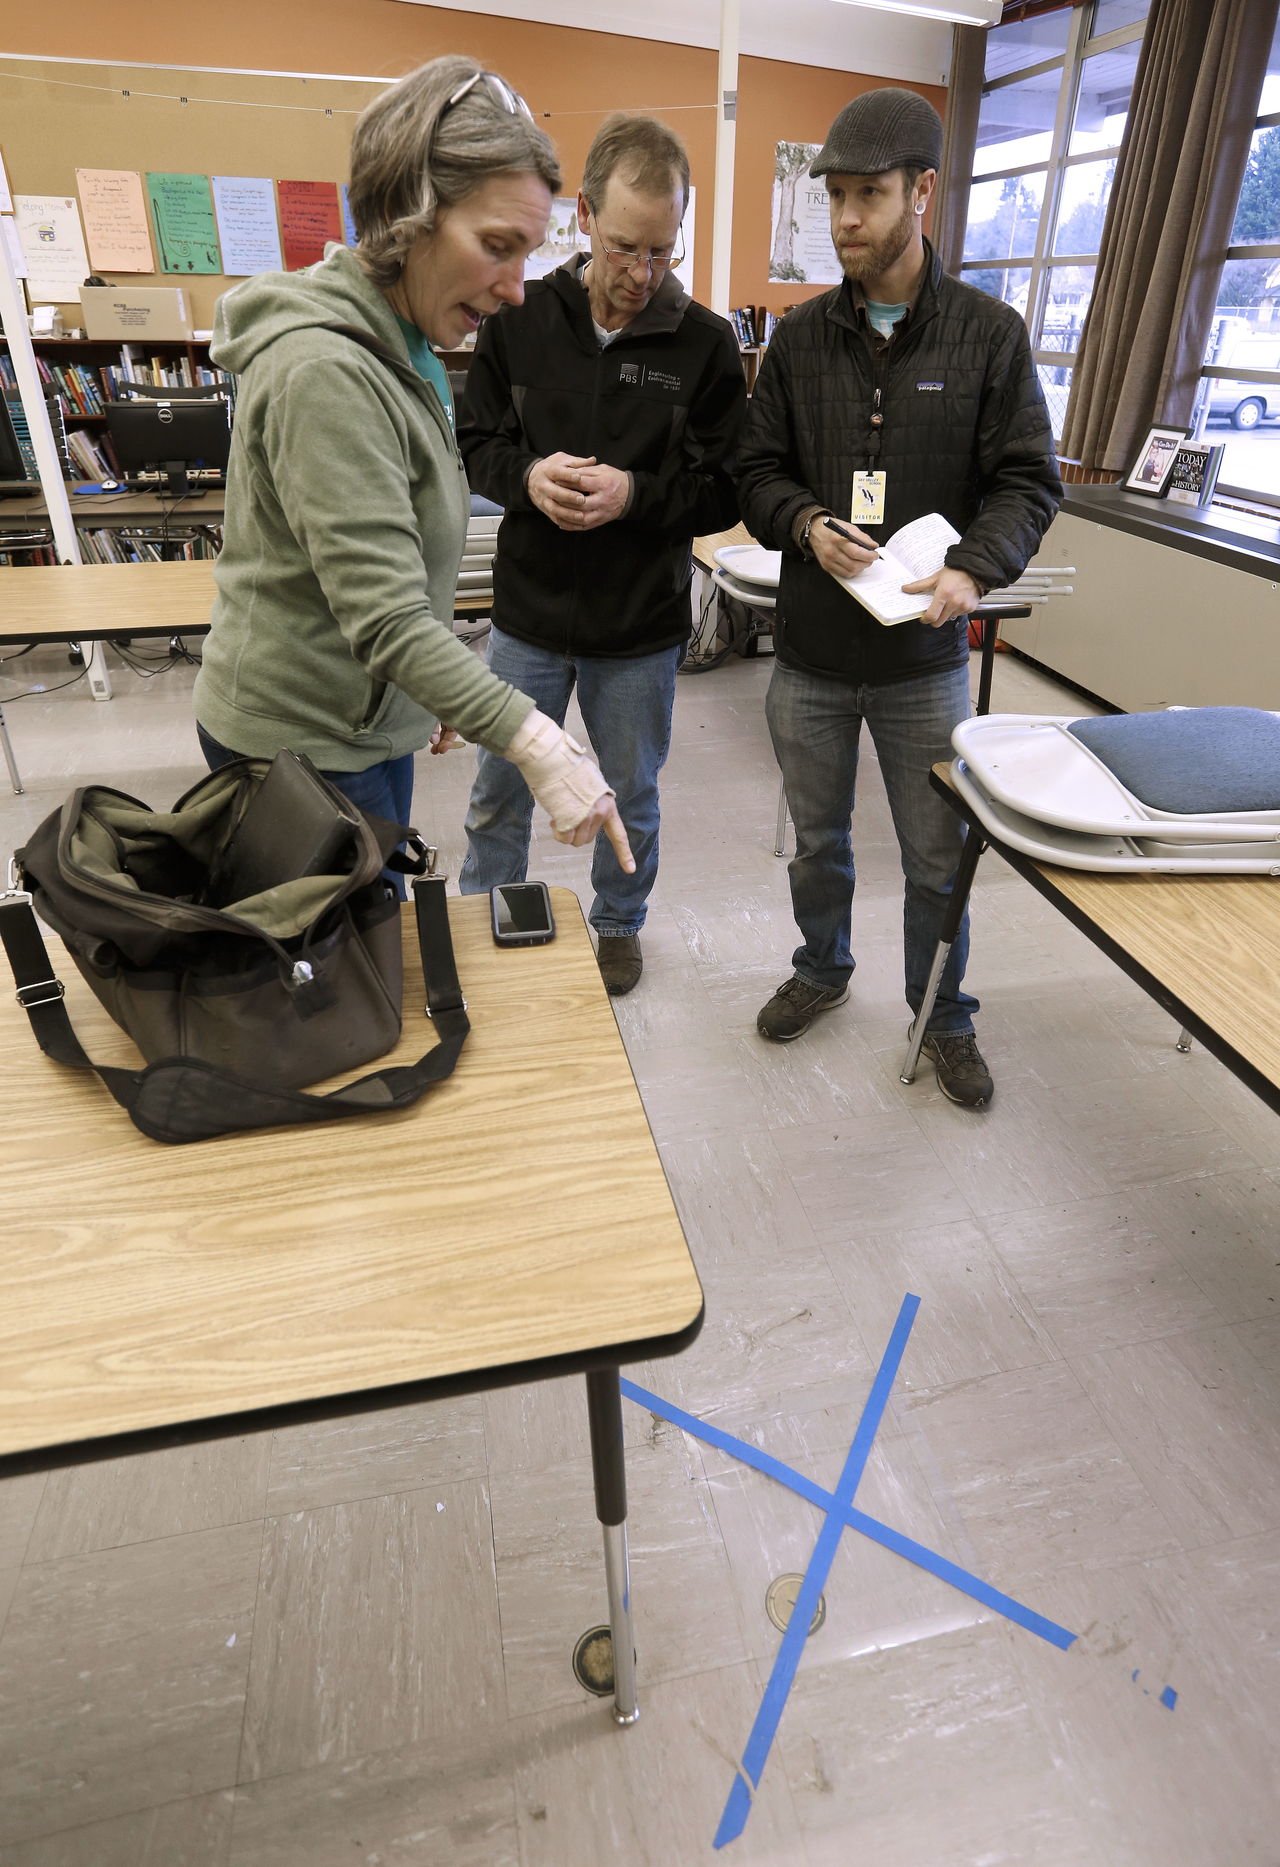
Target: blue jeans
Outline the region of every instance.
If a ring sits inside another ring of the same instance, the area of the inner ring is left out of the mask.
[[[410,826],[414,773],[414,755],[407,754],[397,758],[380,762],[357,772],[322,771],[321,775],[332,783],[357,807],[406,828]],[[197,722],[198,741],[210,770],[214,771],[244,755],[223,746]],[[394,887],[401,901],[407,898],[405,875],[385,868],[382,873],[385,880]]]
[[[595,894],[588,919],[601,937],[636,934],[644,924],[647,900],[657,876],[659,852],[659,775],[669,751],[676,674],[684,651],[679,647],[636,659],[569,656],[525,643],[492,628],[487,661],[492,672],[532,698],[539,709],[562,726],[575,684],[586,730],[597,761],[615,796],[636,864],[635,874],[624,874],[604,833],[596,838],[591,873]],[[466,822],[468,849],[458,881],[462,894],[486,893],[492,886],[525,880],[534,800],[516,766],[500,756],[481,750]]]
[[[967,668],[878,686],[855,687],[789,668],[775,663],[766,704],[767,718],[796,833],[797,849],[789,870],[794,916],[805,941],[792,955],[796,973],[815,984],[842,989],[854,968],[850,942],[855,870],[850,821],[854,805],[860,731],[864,719],[875,743],[899,846],[905,882],[904,943],[906,998],[914,1014],[920,1007],[964,838],[964,826],[929,786],[930,765],[951,758],[950,732],[970,711]],[[951,949],[928,1028],[931,1032],[970,1033],[978,1001],[960,989],[968,954],[967,911]]]

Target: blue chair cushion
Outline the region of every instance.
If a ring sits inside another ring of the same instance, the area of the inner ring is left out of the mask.
[[[1080,719],[1068,729],[1146,806],[1163,812],[1186,815],[1280,810],[1280,719],[1270,712],[1246,707],[1211,707]]]

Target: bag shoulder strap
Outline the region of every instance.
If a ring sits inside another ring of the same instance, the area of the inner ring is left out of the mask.
[[[175,1144],[236,1132],[332,1120],[339,1117],[408,1107],[453,1072],[470,1027],[456,972],[443,877],[430,876],[413,881],[415,917],[427,994],[427,1009],[440,1041],[413,1064],[382,1069],[323,1096],[268,1088],[200,1060],[178,1056],[159,1060],[138,1071],[94,1063],[81,1046],[66,1010],[62,983],[56,978],[28,895],[18,890],[0,898],[0,934],[14,974],[18,1000],[26,1010],[40,1048],[56,1062],[93,1070],[140,1130],[156,1141]]]

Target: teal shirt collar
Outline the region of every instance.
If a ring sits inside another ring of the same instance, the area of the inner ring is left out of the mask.
[[[410,361],[417,373],[436,390],[446,414],[451,431],[456,431],[456,416],[453,395],[447,372],[426,338],[418,327],[397,314],[396,319],[407,345]]]

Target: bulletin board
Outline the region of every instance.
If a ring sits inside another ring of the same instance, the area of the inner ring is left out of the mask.
[[[0,60],[0,149],[14,194],[76,195],[76,168],[133,170],[145,178],[147,171],[342,183],[347,179],[351,130],[358,114],[397,74],[376,80],[269,76],[122,65]],[[102,273],[109,283],[151,287],[181,285],[189,296],[195,328],[210,328],[216,299],[243,274]],[[69,325],[79,319],[63,311]]]

